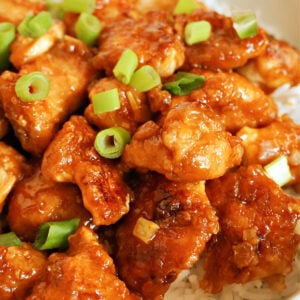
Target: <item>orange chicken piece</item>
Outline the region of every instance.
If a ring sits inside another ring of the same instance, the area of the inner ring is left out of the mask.
[[[13,188],[16,183],[21,179],[24,174],[25,170],[25,158],[20,154],[13,148],[5,143],[0,141],[0,212],[1,212],[5,203],[6,198]]]
[[[296,254],[300,238],[295,231],[296,224],[300,217],[300,205],[299,200],[288,195],[273,181],[265,175],[261,165],[253,165],[246,167],[242,167],[233,173],[228,173],[223,177],[207,182],[206,187],[207,195],[212,205],[216,209],[220,225],[220,232],[209,242],[204,254],[204,264],[205,274],[200,286],[210,293],[219,293],[225,284],[236,283],[244,283],[256,279],[267,278],[274,289],[282,289],[282,278],[292,270],[292,263]]]
[[[10,229],[16,233],[21,239],[28,241],[33,242],[39,225],[45,222],[65,220],[79,217],[83,223],[89,220],[90,216],[83,206],[82,201],[81,193],[77,186],[70,183],[58,183],[51,180],[47,179],[41,174],[39,166],[34,168],[31,174],[16,184],[9,201],[7,218]]]
[[[8,22],[13,23],[17,26],[27,15],[32,14],[36,14],[46,8],[45,3],[43,0],[29,0],[25,1],[21,0],[1,0],[0,5],[0,22]]]
[[[116,167],[113,162],[103,158],[97,153],[94,147],[94,140],[96,136],[96,132],[91,128],[82,116],[72,116],[70,120],[64,124],[63,128],[58,133],[46,151],[43,158],[42,165],[42,172],[45,177],[58,182],[70,182],[78,185],[82,194],[84,207],[92,214],[94,225],[106,225],[113,224],[129,211],[129,203],[131,196],[131,192],[129,188],[124,182],[121,174]]]
[[[47,261],[45,255],[31,247],[29,244],[24,243],[20,246],[0,246],[0,295],[0,300],[23,300],[30,292],[33,286],[40,278],[43,274],[46,268],[46,263]]]
[[[167,14],[163,12],[150,12],[147,14],[143,15],[137,19],[124,19],[118,22],[108,24],[103,30],[99,38],[99,51],[93,60],[94,66],[98,69],[104,69],[108,75],[112,75],[112,70],[117,62],[123,51],[128,48],[132,49],[138,56],[139,66],[146,65],[151,65],[162,77],[170,76],[177,69],[182,66],[185,58],[184,53],[184,48],[173,30],[171,22],[167,18]]]
[[[115,126],[120,126],[132,133],[135,131],[138,125],[150,119],[151,114],[145,94],[138,91],[128,85],[125,85],[113,78],[102,78],[92,86],[89,92],[89,98],[92,99],[92,96],[98,93],[117,88],[118,90],[120,102],[120,109],[114,111],[95,114],[94,112],[93,103],[89,104],[85,111],[84,115],[88,121],[99,129],[102,129]]]
[[[66,36],[65,39],[52,47],[46,55],[42,55],[30,63],[23,65],[19,73],[5,71],[0,77],[0,98],[2,105],[4,111],[24,149],[34,155],[41,155],[48,145],[58,130],[60,125],[64,122],[69,115],[74,112],[84,103],[88,84],[95,77],[95,71],[90,64],[91,52],[82,42]],[[35,71],[39,71],[44,73],[50,80],[50,92],[44,101],[26,102],[22,102],[17,96],[15,92],[15,83],[20,76],[30,73]]]
[[[190,268],[198,259],[211,235],[218,232],[218,221],[205,193],[204,182],[186,183],[171,182],[159,174],[146,174],[143,179],[136,182],[136,198],[129,213],[122,220],[117,229],[117,251],[116,262],[121,277],[132,290],[141,294],[144,299],[160,299],[182,270]],[[140,231],[136,229],[137,223],[141,217],[156,227],[155,231],[144,229]],[[148,230],[151,233],[148,238]]]
[[[268,40],[266,35],[262,29],[259,29],[258,34],[252,37],[241,40],[238,36],[233,26],[233,22],[231,18],[217,13],[216,12],[203,9],[199,9],[190,15],[180,14],[175,19],[175,28],[176,28],[183,40],[183,34],[186,24],[190,22],[203,20],[207,21],[211,24],[212,30],[211,34],[208,40],[190,46],[186,45],[185,55],[186,57],[185,66],[190,68],[195,67],[216,70],[220,69],[224,70],[228,70],[242,66],[250,59],[257,56],[263,52],[267,46]]]
[[[178,181],[196,181],[209,179],[218,177],[222,175],[228,170],[241,162],[243,152],[243,148],[239,139],[227,132],[214,112],[209,107],[197,102],[190,103],[186,102],[178,105],[169,111],[164,118],[160,126],[152,121],[148,121],[138,128],[131,140],[130,144],[127,145],[123,154],[123,161],[131,167],[143,170],[152,170],[165,175],[168,179]]]
[[[48,259],[47,269],[40,282],[34,286],[32,294],[26,300],[64,299],[86,299],[97,300],[101,299],[112,300],[136,300],[140,299],[137,295],[131,294],[122,281],[118,279],[113,261],[108,255],[102,246],[98,241],[94,232],[90,229],[86,227],[80,227],[75,234],[69,237],[69,249],[64,253],[53,253]]]
[[[293,177],[292,182],[290,183],[300,182],[300,125],[295,124],[289,117],[285,116],[273,122],[268,126],[256,129],[247,127],[242,128],[237,134],[241,139],[245,149],[242,162],[244,165],[257,164],[266,165],[281,155],[287,155],[288,161]]]

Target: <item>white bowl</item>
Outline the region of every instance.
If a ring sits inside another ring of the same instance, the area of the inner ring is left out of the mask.
[[[284,1],[280,0],[235,0],[226,0],[226,4],[227,3],[236,7],[252,9],[256,12],[259,23],[271,33],[276,37],[287,41],[299,49],[300,49],[300,0],[288,0]]]

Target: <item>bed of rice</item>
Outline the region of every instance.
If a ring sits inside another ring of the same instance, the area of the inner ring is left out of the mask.
[[[215,299],[222,300],[273,300],[286,299],[293,300],[300,299],[300,248],[298,254],[295,258],[293,266],[293,270],[286,278],[286,289],[280,293],[273,291],[261,280],[257,280],[244,284],[233,284],[226,286],[220,294],[214,295],[208,294],[199,288],[199,281],[202,277],[204,272],[202,267],[201,260],[190,270],[184,270],[172,285],[164,297],[164,300],[211,300]],[[280,114],[288,114],[296,123],[300,124],[300,84],[292,88],[289,84],[286,84],[274,91],[272,97],[278,106]],[[223,1],[217,0],[203,0],[208,7],[226,15],[230,14],[230,6]]]

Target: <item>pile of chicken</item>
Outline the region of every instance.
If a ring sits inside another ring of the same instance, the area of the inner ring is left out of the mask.
[[[287,156],[293,179],[289,184],[296,189],[300,181],[300,127],[287,116],[280,116],[270,94],[276,88],[285,83],[296,84],[300,82],[300,53],[291,46],[270,36],[261,27],[255,36],[241,40],[234,29],[232,19],[210,10],[199,2],[199,8],[191,14],[172,15],[176,1],[98,0],[94,14],[101,21],[102,29],[96,47],[89,47],[75,37],[74,26],[79,14],[67,13],[63,20],[55,20],[49,31],[40,38],[33,39],[18,34],[11,47],[11,69],[3,71],[0,76],[0,181],[1,233],[12,231],[23,241],[21,246],[0,246],[0,299],[161,299],[181,271],[190,268],[203,254],[205,274],[199,285],[208,293],[219,293],[226,284],[241,283],[260,278],[279,291],[285,288],[284,277],[290,272],[300,239],[295,229],[300,216],[300,200],[286,194],[264,171],[262,167],[281,155]],[[129,47],[139,57],[139,66],[147,64],[155,68],[163,80],[161,85],[142,93],[114,78],[112,71],[122,52]],[[79,229],[70,237],[67,251],[38,251],[32,245],[39,225],[48,221],[66,220],[81,217]],[[94,140],[98,130],[119,125],[131,133],[131,140],[120,159],[111,160],[101,157],[94,148]],[[15,92],[15,84],[18,77],[34,71],[42,71],[49,79],[52,86],[45,101],[21,102]],[[19,24],[26,15],[47,9],[43,1],[0,0],[0,22]],[[205,76],[204,85],[185,96],[175,96],[162,88],[162,84],[171,81],[178,69]],[[114,112],[95,114],[90,100],[93,94],[117,87],[122,107]],[[212,33],[207,41],[188,46],[184,41],[183,32],[186,23],[205,19],[212,25]],[[132,233],[140,216],[159,227],[147,243]]]

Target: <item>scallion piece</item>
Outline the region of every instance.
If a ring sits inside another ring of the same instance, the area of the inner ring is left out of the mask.
[[[21,101],[25,102],[29,102],[42,100],[46,98],[49,92],[50,88],[50,84],[49,80],[43,73],[39,72],[33,72],[22,76],[16,81],[15,88],[16,95],[20,98]]]
[[[230,13],[232,14],[233,26],[238,35],[240,39],[244,39],[249,38],[255,36],[258,32],[258,28],[256,16],[254,12],[253,11],[245,10],[234,10]]]
[[[264,170],[268,177],[269,177],[274,181],[280,186],[283,186],[288,183],[292,178],[292,176],[286,155],[282,155],[277,158],[268,164],[264,166]]]
[[[116,78],[121,82],[125,84],[129,84],[133,74],[135,71],[138,65],[138,58],[135,52],[132,50],[128,48],[123,51],[118,61],[113,70],[113,73]]]
[[[68,237],[76,231],[78,227],[80,222],[80,218],[69,219],[69,220],[49,222],[42,223],[39,227],[37,233],[34,243],[34,247],[39,250],[58,249],[65,249],[68,245]]]
[[[178,0],[178,1],[173,11],[174,16],[175,15],[180,14],[190,14],[195,10],[199,8],[199,4],[193,0]]]
[[[75,25],[75,31],[78,39],[79,39],[89,46],[93,46],[95,43],[100,33],[101,29],[101,24],[97,17],[91,14],[83,12],[84,13],[81,13]]]
[[[4,23],[0,23],[0,42],[1,40],[0,47],[0,70],[4,70],[8,68],[10,63],[9,61],[10,51],[10,46],[13,41],[14,41],[15,37],[15,28],[14,24],[7,22],[2,22]]]
[[[92,98],[92,102],[95,115],[96,114],[113,111],[119,109],[120,107],[119,93],[117,88],[113,88],[113,89],[98,93],[93,95]]]
[[[6,233],[0,234],[0,246],[8,246],[6,247],[13,246],[19,246],[23,243],[21,241],[14,232],[10,232]]]
[[[31,14],[27,16],[21,21],[23,22],[20,22],[17,28],[18,33],[24,36],[28,36],[29,38],[30,34],[30,29],[28,28],[28,24],[31,19],[33,19],[34,16]]]
[[[47,11],[49,11],[49,12],[53,18],[63,20],[64,16],[65,16],[65,12],[63,9],[62,4],[62,0],[47,0],[46,3]]]
[[[113,159],[119,158],[122,154],[126,145],[130,142],[130,135],[128,131],[121,127],[113,127],[102,130],[98,133],[96,137],[94,142],[94,146],[96,150],[101,156],[106,158]]]
[[[159,75],[155,69],[151,66],[149,65],[145,65],[140,68],[134,72],[130,81],[129,85],[133,87],[140,92],[144,92],[149,90],[158,85],[161,83],[161,79]]]
[[[50,13],[45,11],[41,12],[35,16],[31,15],[27,16],[19,25],[17,29],[20,34],[26,36],[33,38],[37,38],[45,34],[52,25],[52,18]]]
[[[184,31],[184,35],[185,41],[188,45],[192,45],[201,42],[205,41],[210,38],[211,30],[211,24],[207,21],[201,20],[203,21],[197,21],[188,23],[185,27]]]
[[[163,85],[163,89],[168,90],[171,94],[176,95],[187,95],[191,93],[192,91],[197,89],[201,87],[204,83],[205,79],[203,76],[191,73],[183,72],[178,72],[175,76],[175,80],[171,82],[166,83]]]
[[[94,10],[96,6],[96,0],[63,0],[62,6],[65,11],[67,12],[82,13],[84,12],[89,13],[93,13]]]

